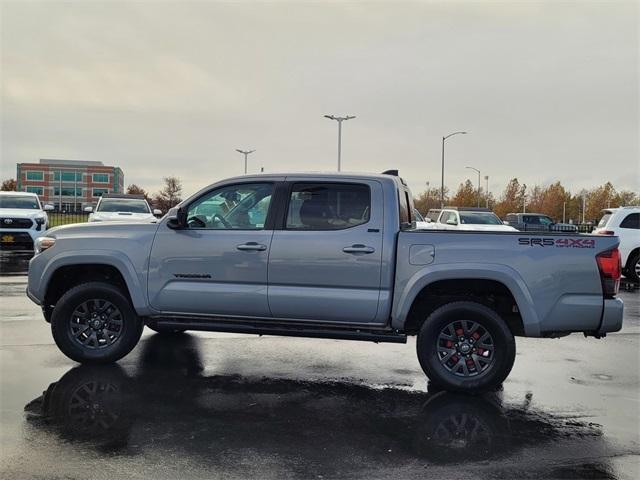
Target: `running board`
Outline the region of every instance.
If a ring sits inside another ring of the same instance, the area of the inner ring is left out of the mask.
[[[392,343],[407,343],[407,335],[391,332],[373,331],[358,329],[351,330],[343,329],[333,329],[313,327],[287,326],[276,324],[235,323],[213,320],[203,321],[199,319],[154,318],[148,322],[159,326],[171,328],[204,331],[266,335],[334,339],[353,340]]]

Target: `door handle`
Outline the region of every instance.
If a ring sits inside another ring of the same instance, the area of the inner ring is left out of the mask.
[[[267,246],[263,244],[260,244],[256,242],[248,242],[246,243],[237,245],[236,249],[243,251],[263,251],[267,249]]]
[[[354,244],[354,245],[342,248],[343,252],[348,253],[363,253],[367,254],[374,253],[375,251],[376,250],[372,247],[367,246],[362,244]]]

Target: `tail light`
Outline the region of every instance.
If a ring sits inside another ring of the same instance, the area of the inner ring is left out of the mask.
[[[621,258],[619,250],[616,248],[601,253],[596,256],[596,258],[599,270],[604,296],[608,298],[614,297],[618,292],[621,275]]]
[[[595,233],[602,235],[608,235],[612,236],[616,234],[615,233],[614,231],[606,230],[602,230]]]

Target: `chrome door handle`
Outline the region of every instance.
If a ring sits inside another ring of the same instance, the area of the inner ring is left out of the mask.
[[[236,249],[243,251],[263,251],[267,249],[267,246],[256,242],[247,242],[249,243],[241,244],[237,245]]]
[[[360,244],[354,244],[354,245],[347,247],[343,247],[343,252],[348,253],[364,253],[366,254],[375,253],[375,248]]]

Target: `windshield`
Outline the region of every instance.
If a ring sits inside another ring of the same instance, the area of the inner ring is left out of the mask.
[[[597,226],[599,228],[605,227],[612,215],[612,212],[605,212],[603,216],[600,220]]]
[[[460,212],[460,218],[462,224],[476,224],[497,225],[501,225],[502,221],[493,213],[489,212]]]
[[[12,196],[7,195],[5,196],[0,196],[0,208],[25,209],[40,209],[39,201],[36,197],[32,196]]]
[[[145,200],[141,199],[103,199],[100,203],[96,211],[99,212],[117,212],[140,213],[151,213]]]

